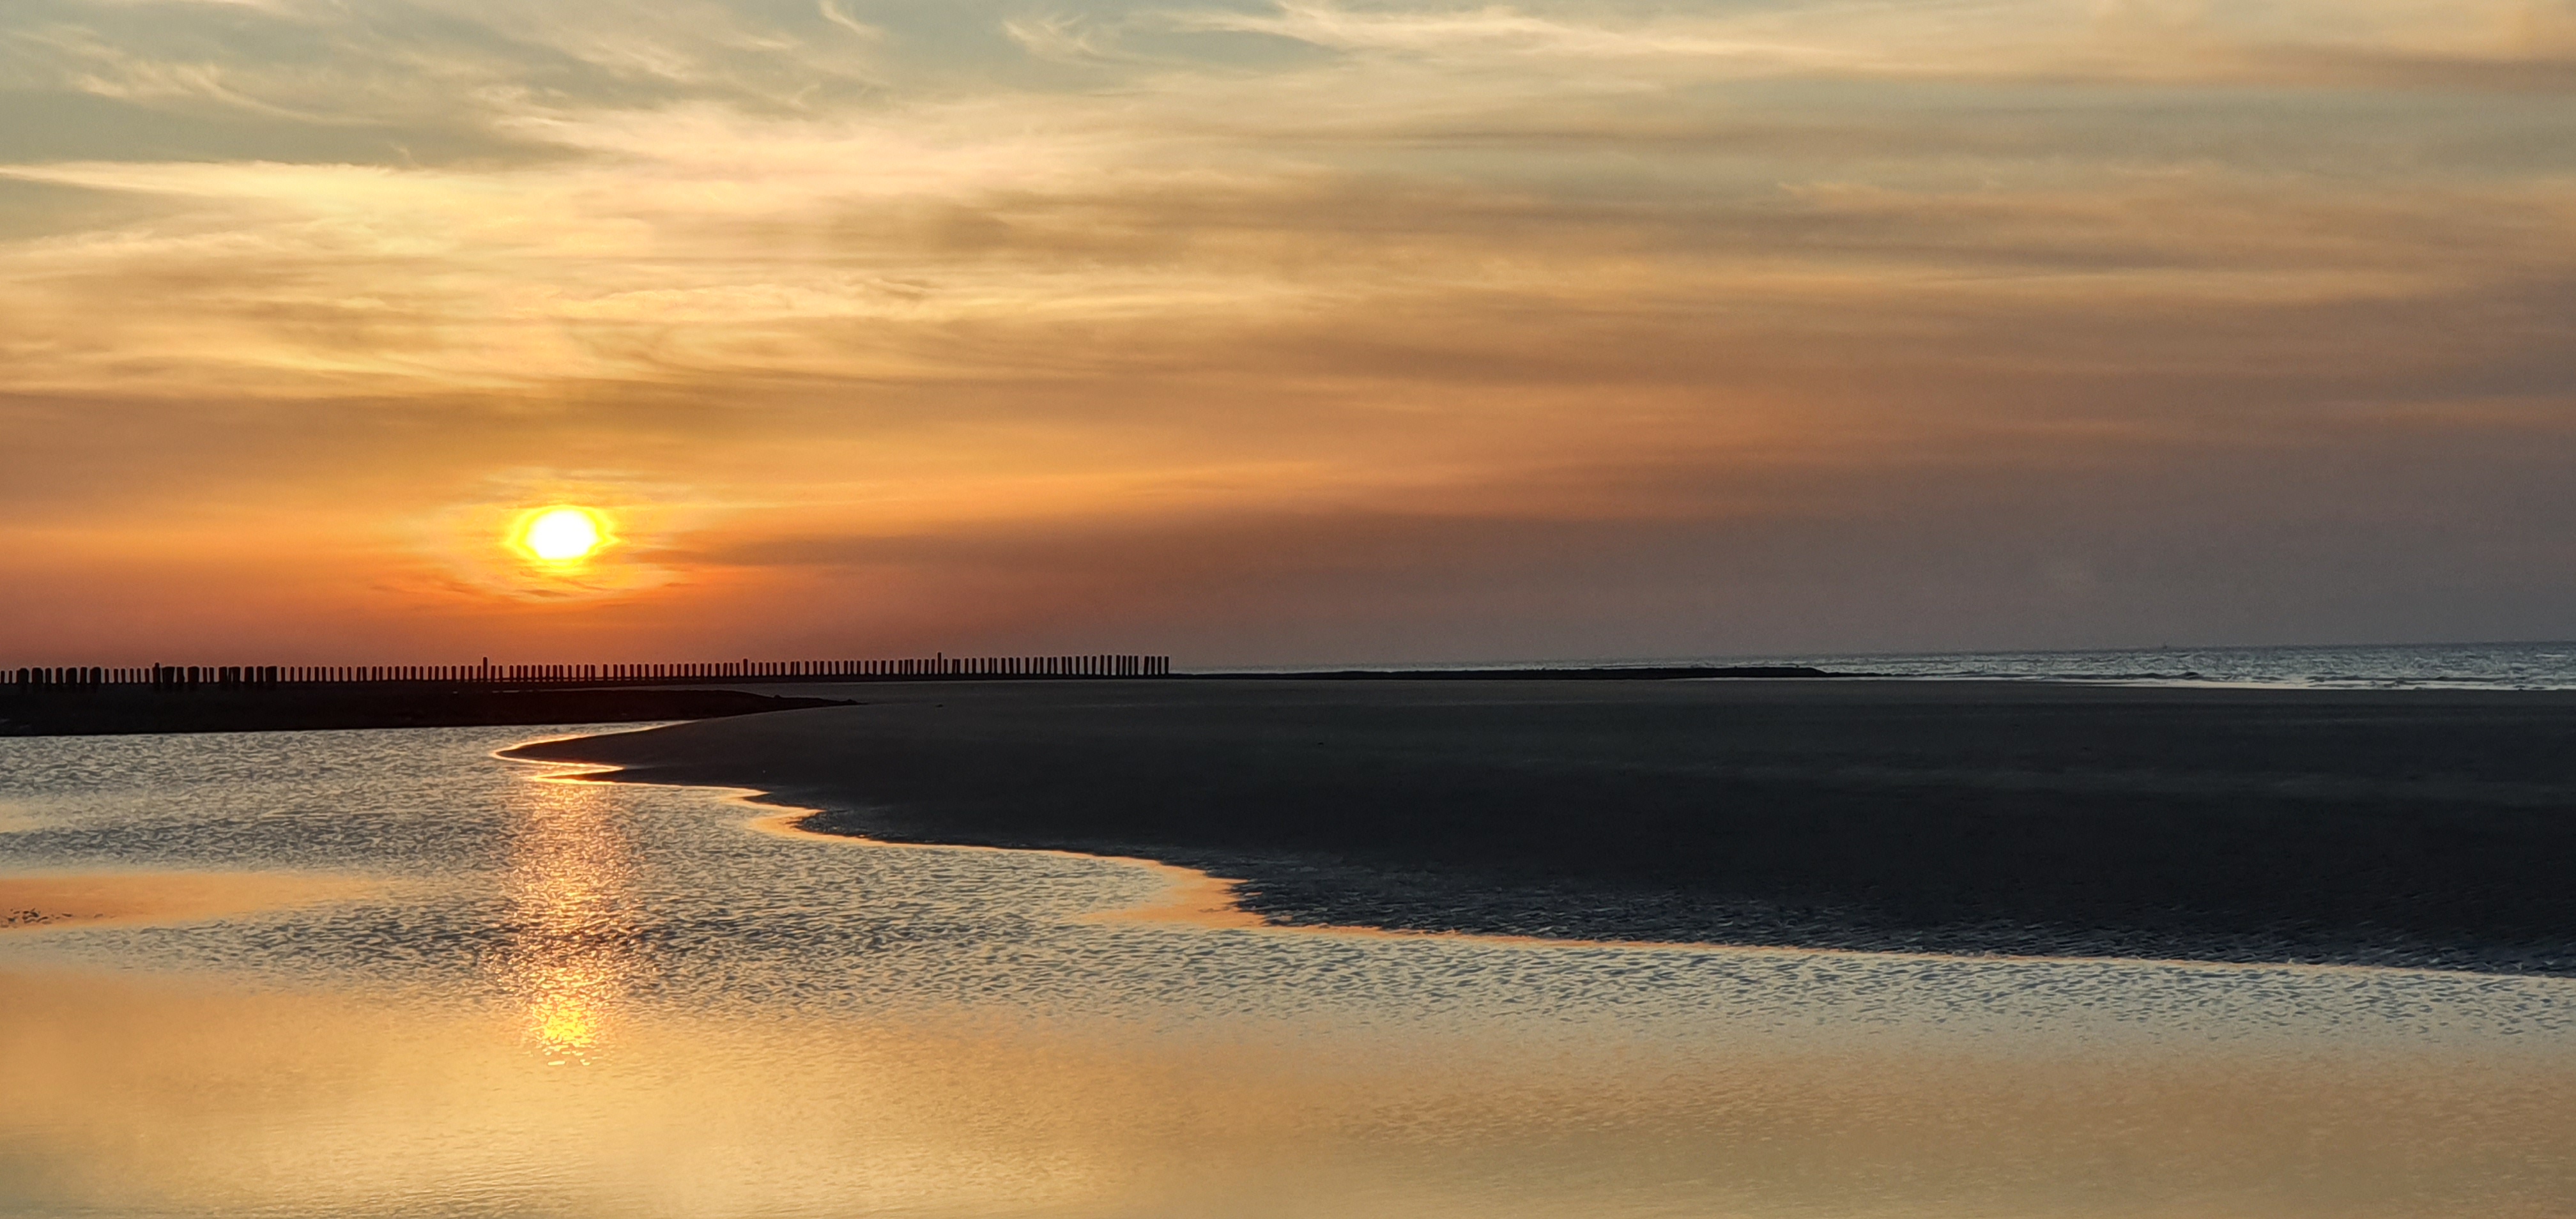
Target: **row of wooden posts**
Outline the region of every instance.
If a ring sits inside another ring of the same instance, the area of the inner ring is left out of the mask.
[[[0,671],[0,683],[22,687],[128,686],[233,688],[388,682],[496,684],[644,684],[675,681],[880,680],[993,677],[1166,677],[1172,672],[1169,656],[1110,654],[1015,657],[946,657],[943,653],[930,658],[605,664],[502,664],[399,666],[237,666],[45,667]]]

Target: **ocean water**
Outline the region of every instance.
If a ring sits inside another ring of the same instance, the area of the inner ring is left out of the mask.
[[[1567,659],[1497,664],[1348,666],[1361,669],[1640,667],[1672,665],[1803,665],[1836,673],[1932,680],[2001,680],[2131,684],[2366,689],[2438,688],[2519,690],[2576,689],[2576,643],[2479,643],[2076,650],[1915,653],[1830,653]]]
[[[1168,916],[1173,876],[1138,863],[1050,853],[883,845],[797,834],[732,792],[603,783],[493,756],[529,729],[0,739],[0,1211],[0,1215],[1130,1216],[2562,1216],[2576,1213],[2576,980],[2402,971],[1560,944],[1229,926],[1222,919]]]
[[[2487,644],[2191,648],[1888,655],[1852,655],[1785,658],[1768,663],[1806,664],[1836,672],[1864,672],[1923,679],[1982,679],[2307,688],[2384,689],[2427,688],[2527,690],[2576,688],[2576,643],[2491,643]]]

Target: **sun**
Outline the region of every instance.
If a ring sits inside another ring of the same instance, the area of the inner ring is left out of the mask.
[[[557,506],[538,510],[524,517],[514,540],[526,553],[543,562],[559,564],[576,563],[593,555],[610,541],[605,519],[597,511],[575,506]]]

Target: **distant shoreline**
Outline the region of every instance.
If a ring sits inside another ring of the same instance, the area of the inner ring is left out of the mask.
[[[1599,940],[1686,942],[1994,955],[2377,965],[2576,975],[2576,749],[2576,693],[2223,690],[1923,681],[1597,682],[1519,681],[1206,680],[1018,686],[996,683],[887,690],[861,705],[529,745],[515,756],[621,766],[608,780],[757,788],[785,804],[819,809],[805,829],[895,841],[1070,850],[1154,859],[1240,879],[1243,904],[1274,922]]]
[[[1653,681],[1718,679],[1735,680],[1802,680],[1882,677],[1876,673],[1831,671],[1803,665],[1637,665],[1633,666],[1576,666],[1562,667],[1387,669],[1353,668],[1280,671],[1249,671],[1185,672],[1168,675],[1172,680],[1197,681],[1468,681],[1491,680]]]
[[[799,693],[761,694],[756,689],[779,687],[853,695],[913,687],[1079,685],[1100,682],[1237,683],[1503,683],[1537,681],[1581,683],[1806,682],[2268,691],[2415,693],[2455,692],[2544,693],[2566,689],[2423,680],[2353,681],[2329,684],[2212,679],[2197,674],[2071,673],[1997,675],[1887,672],[1797,664],[1571,664],[1554,667],[1357,668],[1160,673],[1146,678],[1082,675],[1000,676],[983,673],[886,673],[855,677],[776,674],[509,682],[404,680],[296,683],[265,687],[11,686],[0,690],[0,737],[599,723],[690,720],[832,705],[852,700]]]
[[[739,686],[832,686],[858,690],[891,685],[1223,680],[1221,675],[1176,674],[1125,679],[1090,676],[1001,677],[969,674],[892,674],[853,678],[774,676],[598,680],[519,685],[480,682],[390,681],[160,689],[138,685],[15,687],[0,692],[0,736],[103,735],[185,732],[276,731],[435,726],[491,726],[688,720],[833,705],[842,699],[756,694]],[[1356,670],[1284,676],[1307,680],[1491,680],[1542,677],[1557,680],[1791,679],[1840,676],[1796,666],[1669,666],[1650,668],[1590,668],[1559,670],[1462,670],[1404,673]]]

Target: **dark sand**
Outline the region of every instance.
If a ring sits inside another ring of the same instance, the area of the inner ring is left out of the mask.
[[[0,692],[0,736],[20,736],[600,723],[701,719],[825,705],[833,701],[806,697],[783,698],[726,689],[617,688],[498,688],[487,685],[388,682],[362,684],[160,690],[139,686],[23,688]]]
[[[525,756],[617,764],[631,780],[753,787],[822,811],[807,828],[915,841],[1051,847],[1147,856],[1246,878],[1246,902],[1275,921],[1538,935],[1957,952],[2391,964],[2576,973],[2576,693],[2278,691],[1870,681],[1283,681],[1274,679],[807,688],[868,704],[699,723],[527,747]]]

